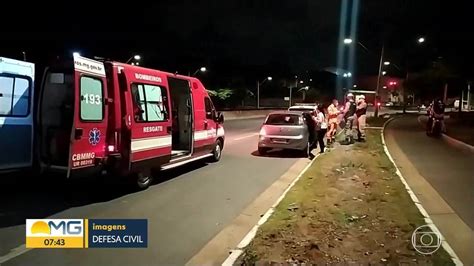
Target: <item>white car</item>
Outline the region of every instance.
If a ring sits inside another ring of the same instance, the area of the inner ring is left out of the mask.
[[[315,104],[297,104],[288,108],[288,111],[292,111],[307,112],[311,112],[316,111],[317,107],[317,105]]]

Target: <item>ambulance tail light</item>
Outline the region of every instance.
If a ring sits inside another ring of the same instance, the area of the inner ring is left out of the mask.
[[[109,153],[115,152],[115,146],[113,145],[108,145],[107,149]]]

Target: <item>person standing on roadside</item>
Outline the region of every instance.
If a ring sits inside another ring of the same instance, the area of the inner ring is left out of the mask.
[[[337,107],[338,107],[338,103],[337,99],[333,99],[327,110],[328,112],[328,123],[327,138],[327,145],[329,146],[334,142],[335,136],[337,129],[338,120],[338,116],[340,112]]]
[[[344,110],[342,111],[345,121],[344,131],[345,139],[344,144],[348,145],[349,144],[353,144],[354,142],[354,136],[353,131],[354,123],[357,117],[356,116],[356,104],[354,100],[354,94],[350,93],[346,95],[347,101]]]
[[[356,109],[357,122],[358,136],[358,141],[364,142],[366,137],[365,132],[366,122],[366,118],[367,104],[365,101],[365,96],[361,95],[358,101]]]
[[[327,121],[324,112],[323,106],[320,106],[316,111],[316,129],[317,133],[316,134],[319,145],[320,151],[320,153],[324,153],[325,149],[324,136],[325,138],[328,126]]]
[[[316,140],[316,123],[314,118],[312,114],[308,112],[303,112],[303,114],[302,114],[306,122],[307,127],[308,131],[308,145],[307,154],[310,159],[312,157],[312,153],[311,152],[315,145]]]

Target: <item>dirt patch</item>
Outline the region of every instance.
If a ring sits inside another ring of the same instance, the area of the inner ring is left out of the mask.
[[[379,130],[369,130],[367,142],[346,146],[337,146],[331,151],[318,158],[311,167],[277,207],[273,215],[259,230],[256,237],[246,249],[245,254],[239,263],[245,265],[276,263],[309,263],[324,264],[343,263],[369,264],[449,265],[453,263],[442,248],[432,255],[421,255],[414,250],[411,243],[412,232],[419,226],[424,224],[423,218],[411,200],[403,185],[395,173],[395,169],[383,151]]]

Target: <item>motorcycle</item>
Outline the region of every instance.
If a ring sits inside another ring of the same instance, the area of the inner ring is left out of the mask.
[[[428,120],[426,133],[428,137],[429,136],[436,137],[441,137],[443,130],[442,120],[444,119],[444,114],[433,114]]]

